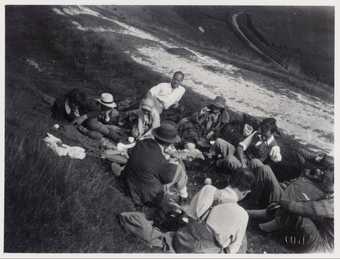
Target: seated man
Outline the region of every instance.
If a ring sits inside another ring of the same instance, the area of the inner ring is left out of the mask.
[[[261,187],[274,192],[280,192],[279,199],[269,205],[266,210],[249,210],[250,215],[259,217],[259,215],[265,216],[274,215],[274,220],[260,224],[260,228],[264,231],[269,232],[277,230],[281,230],[282,238],[284,243],[291,248],[301,251],[318,252],[330,252],[334,246],[334,165],[330,157],[312,155],[310,152],[300,151],[298,155],[302,164],[302,168],[301,176],[291,181],[285,186],[282,184],[278,186],[276,178]]]
[[[178,71],[174,73],[174,74],[172,79],[170,83],[161,83],[151,88],[147,93],[147,97],[154,99],[155,107],[160,115],[164,110],[168,110],[171,108],[176,108],[179,106],[179,102],[182,98],[185,92],[185,88],[181,84],[184,79],[184,75],[182,71]]]
[[[179,123],[179,132],[183,142],[196,144],[201,147],[209,147],[209,140],[215,137],[214,136],[219,134],[220,129],[227,123],[229,122],[230,118],[226,108],[225,102],[225,98],[221,96],[217,96],[213,101],[199,111],[188,118],[183,118]]]
[[[122,175],[126,182],[130,194],[135,204],[140,206],[144,205],[155,206],[155,207],[159,206],[163,198],[165,192],[171,191],[175,192],[180,198],[185,199],[188,197],[186,186],[187,182],[187,177],[184,165],[183,163],[175,164],[168,161],[165,157],[165,151],[168,146],[179,141],[179,137],[177,134],[177,130],[172,123],[165,122],[160,126],[152,131],[154,139],[148,138],[137,142],[136,146],[131,150],[127,164],[122,173]]]
[[[220,131],[216,138],[221,138],[225,140],[236,147],[237,147],[239,143],[250,135],[256,130],[259,128],[260,120],[245,113],[241,113],[235,112],[231,114],[231,118],[230,122],[225,124]]]
[[[52,107],[52,118],[63,121],[64,120],[77,124],[81,124],[85,119],[95,117],[99,114],[99,108],[94,101],[88,98],[86,94],[79,89],[75,88],[69,92],[62,96],[56,99]]]
[[[244,168],[247,167],[254,169],[255,168],[264,166],[263,162],[270,158],[274,162],[278,162],[282,159],[279,147],[274,137],[274,133],[278,131],[275,119],[271,118],[267,118],[261,122],[259,130],[254,132],[238,144],[237,150],[233,145],[226,141],[222,139],[217,139],[215,144],[215,148],[217,152],[222,154],[224,163],[228,168],[232,169],[236,169],[242,167]],[[236,151],[238,157],[234,156]]]
[[[190,240],[190,236],[192,227],[185,227],[177,232],[172,243],[174,249],[177,253],[190,252],[210,253],[214,251],[217,252],[221,250],[226,253],[245,253],[247,249],[246,232],[248,221],[248,213],[237,203],[244,198],[250,191],[254,183],[254,174],[247,169],[239,168],[237,173],[232,175],[228,186],[223,189],[218,189],[211,185],[204,186],[193,198],[186,212],[191,217],[205,221],[208,226],[211,230],[214,236],[210,246],[205,243],[201,243],[201,246],[197,247],[198,251],[190,251],[186,240]],[[214,242],[215,239],[218,243]]]
[[[96,99],[100,107],[100,112],[95,117],[87,118],[81,125],[85,127],[79,127],[79,130],[85,134],[90,136],[94,138],[102,139],[102,137],[106,137],[114,141],[114,142],[118,142],[123,139],[127,139],[127,135],[125,130],[113,124],[118,124],[119,112],[115,109],[117,106],[111,93],[102,93],[99,99]]]

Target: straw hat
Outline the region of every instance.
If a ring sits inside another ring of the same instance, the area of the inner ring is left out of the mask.
[[[100,98],[97,98],[96,101],[97,101],[104,106],[108,107],[109,108],[113,108],[117,107],[117,105],[114,101],[114,98],[112,94],[108,93],[102,93],[100,96]]]

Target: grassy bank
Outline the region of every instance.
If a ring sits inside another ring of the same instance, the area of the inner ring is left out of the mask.
[[[111,174],[106,164],[96,157],[88,157],[84,160],[74,160],[58,157],[45,147],[42,139],[53,123],[50,117],[49,107],[33,89],[37,89],[51,96],[55,97],[74,87],[81,88],[90,95],[95,96],[104,91],[112,92],[118,101],[133,96],[141,98],[152,85],[168,79],[137,64],[124,52],[126,47],[121,42],[122,35],[110,33],[99,33],[76,30],[64,16],[58,16],[47,7],[6,7],[6,100],[5,219],[5,252],[113,252],[117,253],[160,252],[147,247],[136,238],[122,231],[116,220],[116,215],[123,211],[134,210],[131,202],[118,187],[116,180]],[[288,252],[278,244],[272,236],[263,236],[253,227],[249,225],[249,251],[259,253],[266,252]],[[281,164],[274,168],[282,178],[293,177],[296,172],[291,150],[297,144],[289,138],[282,138],[281,144],[286,147],[283,155],[287,164]],[[201,186],[205,176],[210,175],[214,181],[222,181],[223,177],[214,172],[204,172],[202,168],[188,170],[190,184],[189,189],[193,193]],[[208,101],[206,97],[196,94],[188,89],[184,101],[187,115]],[[68,136],[67,144],[78,144],[75,136]],[[89,23],[95,22],[90,18]]]

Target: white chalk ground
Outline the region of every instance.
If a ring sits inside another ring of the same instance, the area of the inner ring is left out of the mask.
[[[269,88],[259,83],[254,83],[235,71],[243,71],[230,64],[225,64],[211,57],[200,54],[179,43],[169,42],[149,33],[112,18],[106,17],[101,14],[86,7],[78,6],[69,6],[62,8],[54,8],[55,13],[66,16],[76,16],[82,14],[92,15],[119,25],[121,29],[111,29],[83,27],[79,22],[73,20],[73,25],[77,28],[84,31],[109,32],[128,35],[154,42],[151,47],[150,42],[143,44],[139,43],[134,49],[128,52],[135,61],[155,71],[171,77],[173,72],[180,70],[185,73],[185,86],[200,94],[213,98],[217,95],[221,95],[226,98],[228,106],[232,109],[258,116],[272,116],[277,119],[279,127],[289,134],[294,135],[296,139],[305,144],[307,143],[315,145],[321,150],[333,155],[334,115],[334,105],[306,95],[302,95],[289,89],[285,84],[274,79],[265,80],[266,84],[272,84],[273,87]],[[190,58],[172,54],[165,50],[171,47],[184,48],[194,53],[198,58],[194,60]],[[206,68],[206,66],[214,67],[219,72],[214,72]],[[277,92],[270,89],[281,89]]]

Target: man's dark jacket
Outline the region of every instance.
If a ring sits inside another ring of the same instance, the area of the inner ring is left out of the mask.
[[[137,144],[130,153],[130,157],[123,173],[131,196],[135,203],[140,205],[145,204],[151,204],[157,202],[156,199],[163,193],[163,185],[171,182],[175,176],[177,165],[168,162],[163,155],[159,145],[154,139],[146,139],[137,143]]]

